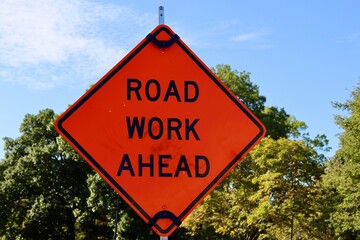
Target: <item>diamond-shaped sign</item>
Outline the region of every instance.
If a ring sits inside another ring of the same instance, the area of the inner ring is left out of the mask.
[[[159,25],[123,59],[57,119],[56,129],[71,145],[121,196],[160,236],[169,236],[185,218],[202,200],[254,146],[265,134],[264,126],[185,44],[167,25]]]

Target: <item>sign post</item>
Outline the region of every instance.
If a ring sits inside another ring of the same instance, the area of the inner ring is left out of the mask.
[[[159,8],[159,25],[165,24],[164,23],[164,8],[165,7],[161,6]]]
[[[159,6],[159,25],[163,25],[164,23],[164,17],[165,19],[164,12],[164,8],[163,6]],[[168,240],[168,237],[166,236],[160,236],[160,240]]]
[[[129,53],[59,117],[54,125],[60,134],[108,183],[163,240],[173,232],[198,204],[205,198],[265,135],[265,127],[254,115],[212,72],[191,50],[170,27],[160,24],[149,34]]]

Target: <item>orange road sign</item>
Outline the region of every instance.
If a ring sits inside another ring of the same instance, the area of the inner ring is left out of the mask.
[[[265,127],[186,45],[167,25],[159,25],[128,54],[57,119],[55,126],[60,134],[118,193],[159,236],[169,236],[187,216],[261,139],[265,134]]]

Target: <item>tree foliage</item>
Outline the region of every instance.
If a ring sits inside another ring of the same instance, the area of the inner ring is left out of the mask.
[[[315,233],[313,227],[309,224],[319,218],[316,208],[316,196],[321,196],[321,190],[319,182],[323,169],[323,156],[318,154],[314,149],[303,141],[297,141],[283,138],[276,140],[267,137],[243,160],[220,187],[216,189],[194,213],[187,221],[185,226],[197,224],[197,229],[203,228],[203,223],[213,231],[229,239],[263,239],[267,238],[278,239],[288,239],[292,233],[310,238],[314,238],[322,233]],[[194,231],[195,235],[194,227],[190,227],[190,231]]]
[[[337,124],[344,130],[340,137],[340,146],[329,165],[328,171],[324,177],[324,185],[331,194],[333,207],[330,218],[330,221],[338,236],[343,239],[360,239],[360,88],[358,85],[351,94],[351,99],[344,103],[335,103],[334,106],[348,112],[348,116],[342,116],[338,115],[335,119]]]
[[[68,154],[62,150],[58,141],[62,141],[54,130],[53,124],[56,116],[52,110],[42,110],[38,115],[27,114],[20,128],[21,136],[16,139],[5,138],[5,158],[1,163],[1,178],[0,184],[3,214],[0,230],[0,235],[6,236],[12,239],[16,237],[27,239],[40,239],[44,237],[54,238],[73,239],[75,235],[77,218],[83,212],[86,205],[86,196],[89,192],[85,182],[90,169],[84,165],[79,156],[74,154]]]

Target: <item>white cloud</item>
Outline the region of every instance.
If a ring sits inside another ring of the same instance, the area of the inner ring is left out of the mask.
[[[236,37],[233,38],[233,41],[242,43],[245,42],[256,41],[261,39],[267,34],[263,31],[256,31],[254,32],[244,33],[236,36]]]
[[[84,0],[1,0],[0,5],[0,80],[17,84],[23,84],[36,88],[49,88],[70,83],[87,84],[94,81],[108,70],[128,51],[150,31],[155,24],[156,19],[135,11],[127,7]]]
[[[269,41],[268,37],[270,32],[262,30],[258,30],[260,31],[253,31],[245,33],[240,34],[230,39],[232,40],[232,41],[240,44],[243,46],[253,48],[262,49],[266,49],[273,48],[273,46]]]

